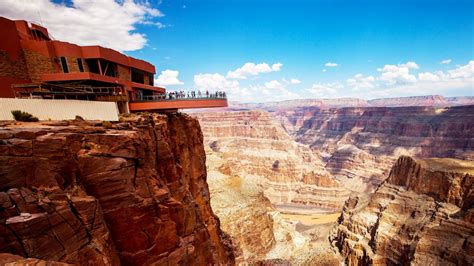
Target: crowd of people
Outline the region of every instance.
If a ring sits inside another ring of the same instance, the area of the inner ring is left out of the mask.
[[[201,92],[200,90],[194,91],[195,90],[191,91],[173,91],[167,92],[164,94],[156,94],[151,97],[152,98],[157,100],[161,100],[182,99],[205,98],[226,98],[226,93],[223,91],[210,92],[206,90]]]

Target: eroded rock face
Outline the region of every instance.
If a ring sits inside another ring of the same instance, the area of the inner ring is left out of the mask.
[[[203,115],[196,114],[201,124],[206,143],[209,147],[211,152],[215,152],[223,161],[220,170],[226,174],[246,178],[256,178],[264,194],[275,206],[290,207],[294,205],[338,211],[342,208],[343,201],[347,198],[349,193],[324,169],[324,165],[320,158],[316,157],[307,146],[296,143],[273,117],[266,112],[260,111],[249,111],[245,112],[229,112],[207,113]]]
[[[446,265],[472,265],[474,261],[474,213],[472,184],[474,179],[474,165],[472,161],[467,161],[435,158],[416,161],[409,157],[400,157],[392,169],[389,177],[370,198],[365,196],[355,197],[346,201],[338,226],[330,237],[333,246],[338,250],[349,265],[366,264],[387,264]]]
[[[63,123],[52,125],[38,124],[9,125],[0,129],[0,224],[0,251],[40,259],[80,264],[99,265],[135,264],[140,265],[153,263],[164,264],[224,264],[234,262],[230,239],[221,231],[218,219],[211,210],[208,186],[206,182],[205,157],[201,130],[197,120],[181,114],[127,117],[124,122],[106,127],[85,122]]]
[[[326,169],[336,177],[351,190],[359,192],[371,192],[384,180],[389,173],[391,167],[398,157],[403,155],[414,156],[422,158],[433,157],[446,157],[467,160],[474,160],[474,143],[472,137],[474,133],[474,106],[465,106],[440,108],[432,107],[401,107],[397,108],[379,107],[347,108],[333,109],[305,108],[279,111],[274,114],[288,130],[297,141],[311,146],[314,152],[323,159]]]
[[[296,143],[273,117],[262,111],[247,111],[243,112],[212,112],[196,115],[200,121],[205,141],[212,208],[221,219],[223,230],[231,235],[238,249],[237,262],[251,263],[275,259],[287,260],[295,264],[310,263],[316,255],[312,254],[312,245],[322,246],[311,241],[321,237],[327,244],[327,238],[321,235],[313,236],[302,232],[308,227],[296,222],[290,222],[282,216],[281,212],[302,212],[303,214],[317,212],[339,212],[349,194],[324,168],[322,161],[314,155],[307,146]]]

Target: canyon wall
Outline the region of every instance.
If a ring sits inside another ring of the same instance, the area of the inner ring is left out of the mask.
[[[48,122],[23,124],[11,123],[3,124],[0,128],[0,219],[0,253],[8,253],[45,260],[91,265],[146,264],[232,264],[234,259],[230,238],[221,231],[219,219],[212,212],[206,174],[203,138],[198,121],[185,114],[132,116],[123,118],[121,123],[96,123],[81,121]]]
[[[345,98],[323,99],[300,99],[275,102],[255,103],[247,103],[231,102],[228,109],[237,110],[252,110],[259,109],[272,112],[274,111],[289,110],[299,108],[303,108],[314,107],[327,109],[332,108],[357,107],[397,107],[420,106],[427,106],[442,107],[466,105],[474,105],[474,96],[445,97],[440,95],[426,95],[424,96],[398,97],[388,98],[380,98],[368,100],[357,98]]]
[[[424,158],[429,157],[448,157],[474,161],[474,106],[464,106],[440,108],[430,107],[401,107],[395,108],[381,107],[348,108],[332,109],[304,108],[277,111],[272,114],[298,142],[309,145],[312,149],[324,162],[326,169],[341,181],[348,189],[360,192],[371,191],[378,186],[388,173],[390,168],[399,156],[406,155]]]
[[[349,192],[340,185],[325,169],[322,160],[314,155],[308,146],[296,143],[273,117],[262,111],[244,111],[242,112],[210,112],[194,114],[199,119],[204,136],[208,170],[208,180],[211,192],[211,206],[222,222],[222,229],[230,235],[240,250],[237,256],[237,262],[255,263],[273,259],[281,259],[298,264],[308,262],[312,257],[312,245],[321,246],[313,241],[319,240],[327,242],[327,238],[322,235],[312,235],[302,232],[313,226],[306,226],[296,221],[289,221],[281,213],[307,214],[320,213],[339,213],[345,200],[349,197]]]
[[[255,179],[263,190],[264,195],[276,206],[289,206],[296,205],[300,207],[304,206],[338,211],[342,206],[341,200],[348,196],[348,192],[324,169],[324,165],[320,158],[314,155],[308,147],[295,142],[281,126],[267,112],[257,111],[246,111],[244,112],[216,112],[201,114],[196,114],[201,124],[206,144],[211,150],[219,155],[223,162],[220,169],[230,175],[238,176],[250,179]]]
[[[346,264],[351,265],[369,264],[462,265],[474,265],[474,193],[473,189],[474,177],[474,162],[443,158],[434,158],[419,160],[415,160],[410,157],[402,156],[397,161],[390,173],[388,178],[376,191],[373,195],[353,197],[346,201],[343,211],[338,221],[339,224],[330,237],[333,246],[342,256]]]

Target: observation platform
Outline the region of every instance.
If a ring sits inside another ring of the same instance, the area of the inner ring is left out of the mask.
[[[129,108],[131,112],[138,111],[171,111],[179,109],[186,109],[209,108],[220,108],[228,106],[227,97],[196,97],[194,98],[176,98],[168,99],[146,98],[141,99],[129,102]]]

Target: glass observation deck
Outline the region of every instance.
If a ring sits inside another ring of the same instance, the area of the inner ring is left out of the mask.
[[[128,102],[130,111],[147,111],[187,109],[208,108],[220,108],[228,106],[227,98],[225,93],[204,93],[201,95],[196,95],[192,96],[184,93],[170,93],[153,95],[145,96],[147,95],[139,96],[136,100]]]

